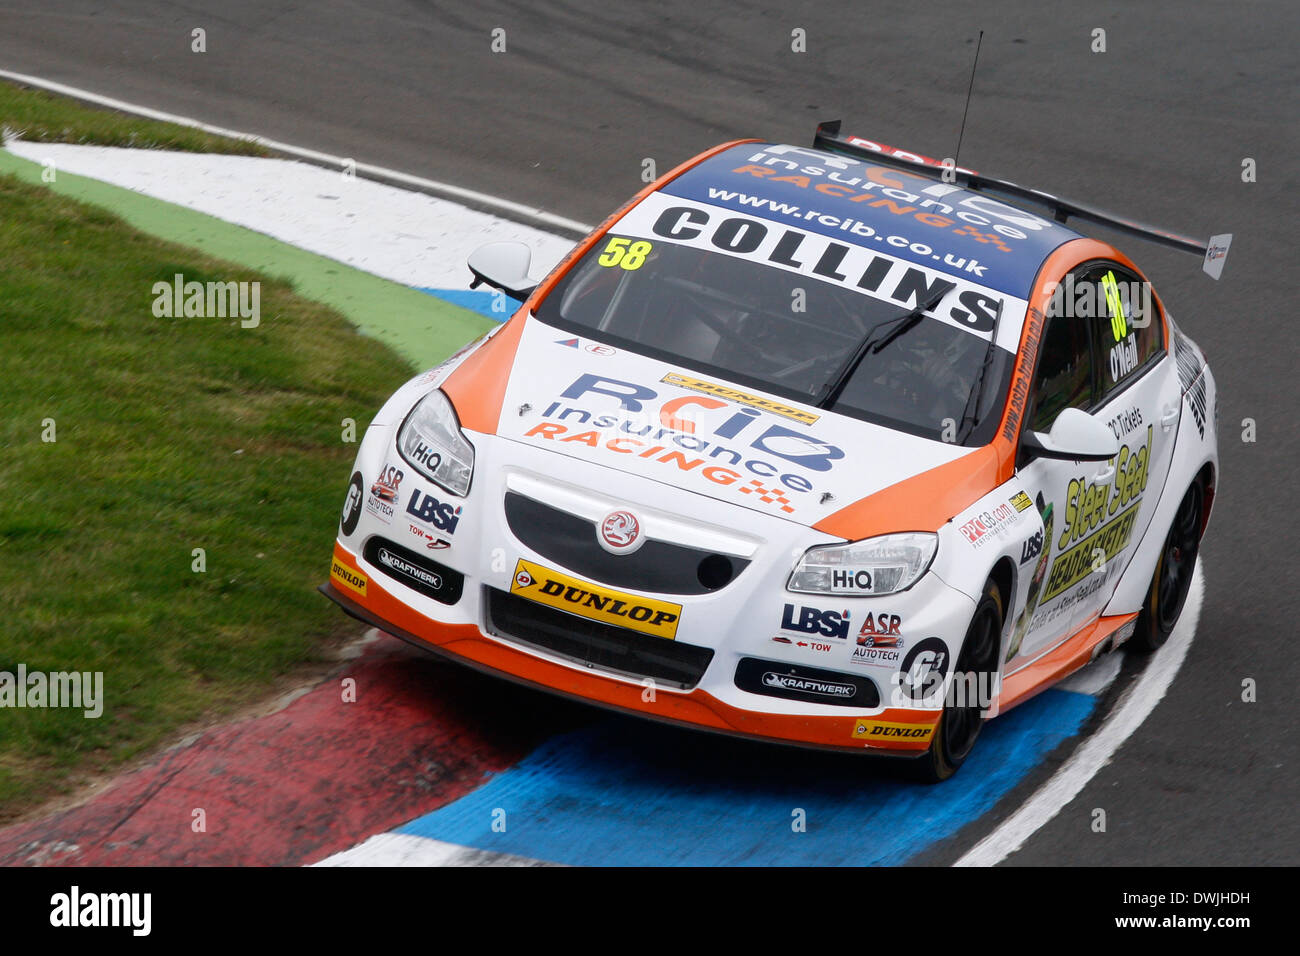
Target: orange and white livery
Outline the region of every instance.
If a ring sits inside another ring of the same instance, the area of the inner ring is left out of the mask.
[[[1216,489],[1216,387],[1201,352],[1177,327],[1136,266],[1115,248],[1064,227],[1071,216],[1202,254],[1217,279],[1230,236],[1201,243],[839,132],[837,123],[820,128],[813,149],[743,140],[705,152],[645,189],[589,236],[540,284],[528,277],[528,249],[496,242],[470,256],[473,276],[523,302],[509,322],[401,388],[377,415],[360,446],[324,592],[354,616],[425,648],[502,677],[653,719],[789,744],[911,757],[923,778],[940,781],[958,770],[987,720],[1123,643],[1154,649],[1178,620]]]

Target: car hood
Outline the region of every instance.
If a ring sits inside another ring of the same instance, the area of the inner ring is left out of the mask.
[[[923,438],[805,405],[553,328],[529,316],[521,332],[495,429],[499,437],[540,447],[573,461],[600,465],[734,505],[810,526],[853,503],[914,476],[972,454],[975,449]],[[582,484],[584,470],[577,466],[569,476],[558,463],[555,476]]]

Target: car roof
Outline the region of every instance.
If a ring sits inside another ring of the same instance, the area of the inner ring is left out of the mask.
[[[808,230],[956,275],[1019,298],[1027,298],[1042,263],[1059,245],[1082,236],[1073,230],[1038,215],[981,194],[914,173],[816,149],[750,141],[718,152],[663,185],[661,192]]]

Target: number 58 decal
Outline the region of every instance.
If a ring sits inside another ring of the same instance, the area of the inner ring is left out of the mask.
[[[620,266],[624,269],[630,271],[638,269],[644,262],[646,257],[652,249],[652,243],[643,240],[633,241],[629,239],[616,237],[610,239],[598,261],[601,266],[609,267]]]

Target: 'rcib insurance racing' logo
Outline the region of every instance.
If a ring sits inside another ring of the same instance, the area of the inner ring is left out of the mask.
[[[544,420],[523,433],[523,438],[549,442],[558,450],[632,466],[654,477],[677,479],[683,475],[697,476],[709,485],[743,494],[742,503],[761,505],[782,514],[795,513],[799,500],[815,491],[814,478],[831,472],[836,462],[846,457],[843,450],[806,432],[773,422],[757,408],[735,405],[712,395],[692,391],[664,401],[659,391],[634,382],[586,373],[579,375],[567,389],[541,413]]]
[[[748,157],[748,162],[732,170],[733,174],[769,183],[779,183],[833,197],[838,204],[859,203],[886,210],[902,220],[968,237],[991,250],[1009,252],[1013,249],[1007,240],[1024,240],[1031,234],[1052,228],[1052,222],[984,195],[966,193],[917,174],[871,166],[858,161],[827,157],[825,153],[782,145],[765,146]],[[798,165],[799,154],[808,154],[802,165]]]

